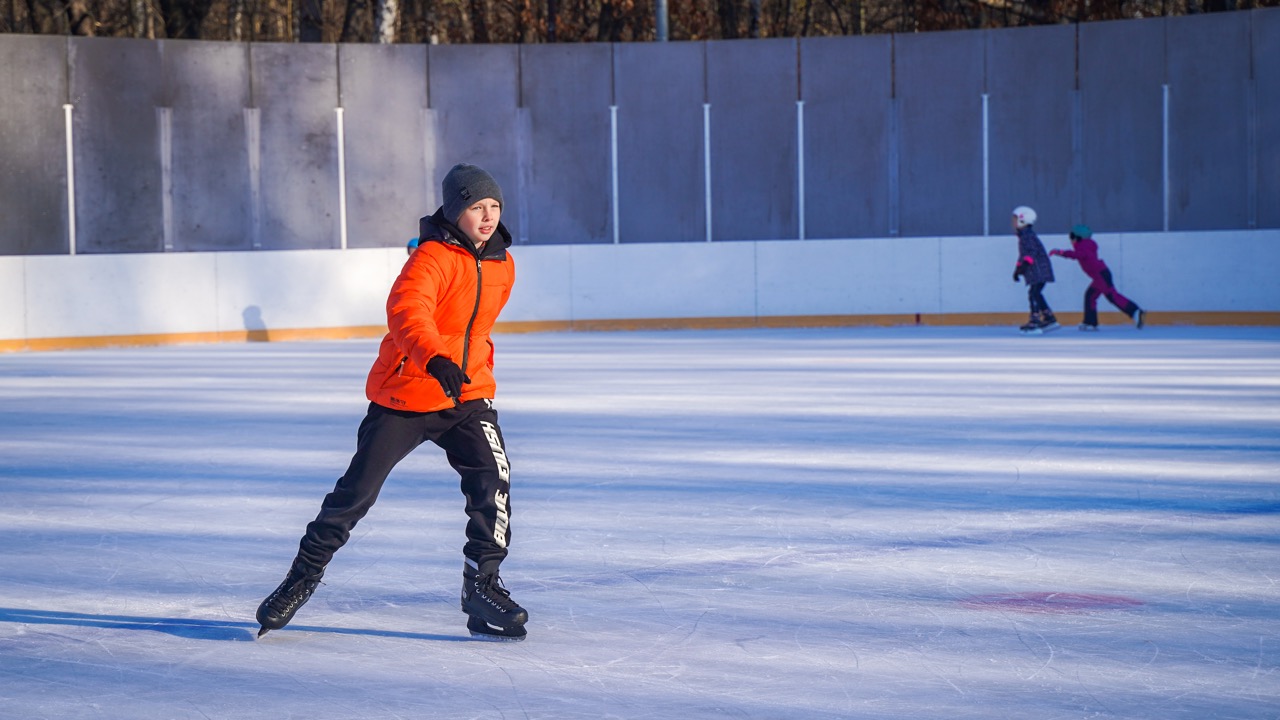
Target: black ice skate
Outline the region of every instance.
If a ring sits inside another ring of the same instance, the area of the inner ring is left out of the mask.
[[[258,607],[256,617],[261,626],[258,637],[265,635],[268,631],[282,628],[288,624],[301,606],[307,602],[320,582],[324,571],[313,571],[299,561],[295,561],[285,579]]]
[[[1055,316],[1051,313],[1046,313],[1042,315],[1039,326],[1042,333],[1059,329],[1060,325],[1057,321]]]
[[[527,635],[523,627],[529,618],[527,612],[513,600],[496,572],[482,573],[468,562],[464,566],[463,575],[464,579],[461,597],[461,609],[469,616],[468,627],[473,636],[499,640],[521,640]]]
[[[1022,334],[1040,334],[1044,333],[1040,319],[1038,314],[1033,314],[1026,324],[1022,325],[1019,329]]]
[[[467,627],[472,637],[481,640],[515,642],[524,640],[527,635],[526,629],[522,626],[517,626],[510,628],[502,628],[491,625],[476,617],[468,617]]]

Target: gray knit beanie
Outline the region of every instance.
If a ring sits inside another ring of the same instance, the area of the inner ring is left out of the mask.
[[[474,203],[485,198],[492,198],[498,201],[499,205],[503,204],[502,192],[498,184],[488,172],[476,166],[468,164],[457,164],[448,173],[442,181],[443,199],[443,207],[445,219],[455,224],[463,212]]]

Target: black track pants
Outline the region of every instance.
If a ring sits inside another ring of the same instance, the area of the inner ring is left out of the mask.
[[[1031,316],[1039,312],[1052,316],[1052,312],[1042,293],[1045,283],[1031,283],[1028,287],[1028,296]]]
[[[346,543],[353,529],[372,507],[388,475],[397,463],[423,442],[431,441],[446,451],[448,461],[459,474],[468,520],[464,555],[486,571],[494,571],[506,555],[510,537],[510,469],[495,409],[488,400],[473,400],[452,409],[427,414],[393,410],[371,403],[358,431],[357,448],[348,469],[325,498],[318,516],[308,525],[299,546],[299,559],[317,570],[325,567],[338,549]]]

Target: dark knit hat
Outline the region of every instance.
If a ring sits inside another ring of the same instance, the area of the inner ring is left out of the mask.
[[[450,222],[456,222],[463,212],[474,203],[485,198],[492,198],[498,201],[499,205],[503,204],[502,192],[498,184],[488,172],[476,166],[468,164],[457,164],[448,173],[442,181],[444,217]]]

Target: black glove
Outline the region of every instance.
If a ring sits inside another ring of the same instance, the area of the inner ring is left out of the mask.
[[[1012,278],[1014,282],[1019,281],[1020,277],[1022,271],[1021,266],[1015,268]]]
[[[426,367],[427,372],[439,382],[446,396],[455,400],[460,397],[463,383],[471,383],[471,380],[458,365],[445,356],[437,355],[429,360]]]

